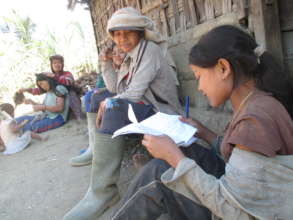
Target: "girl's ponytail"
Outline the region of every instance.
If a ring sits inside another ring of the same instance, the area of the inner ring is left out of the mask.
[[[291,78],[288,72],[285,72],[272,56],[269,52],[264,52],[259,58],[259,64],[257,68],[256,81],[256,87],[259,89],[270,93],[278,100],[284,105],[293,120],[293,83]]]

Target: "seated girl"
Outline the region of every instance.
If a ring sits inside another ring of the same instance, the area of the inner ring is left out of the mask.
[[[68,115],[69,105],[68,92],[66,88],[61,85],[57,85],[56,80],[42,73],[36,75],[36,83],[39,89],[42,93],[46,93],[44,100],[42,104],[35,103],[35,102],[29,99],[25,101],[27,104],[31,104],[35,112],[42,111],[42,114],[37,116],[22,116],[15,119],[19,125],[24,119],[29,121],[23,126],[22,130],[25,131],[29,130],[38,133],[47,131],[51,129],[57,128],[63,125],[67,121]]]
[[[211,144],[216,143],[212,149],[207,149],[195,144],[181,151],[168,136],[157,136],[145,135],[142,143],[156,159],[147,164],[133,181],[121,202],[112,220],[154,220],[162,214],[168,212],[172,219],[186,220],[191,219],[209,220],[214,219],[235,219],[239,220],[260,219],[293,219],[292,205],[293,201],[293,105],[292,98],[293,92],[292,81],[287,74],[283,73],[270,54],[262,49],[251,36],[235,27],[226,25],[215,28],[205,35],[191,50],[189,57],[190,66],[198,83],[198,90],[207,97],[211,106],[217,107],[228,101],[232,102],[233,116],[226,130],[221,144],[216,134],[192,119],[182,118],[182,121],[198,128],[196,135]]]
[[[126,53],[121,50],[117,45],[107,47],[102,50],[100,55],[99,58],[101,61],[107,61],[108,58],[112,59],[112,67],[114,71],[118,74],[118,72],[123,61],[126,55]],[[85,105],[86,112],[96,112],[99,104],[98,102],[91,102],[91,99],[94,94],[99,94],[104,91],[105,91],[106,88],[104,80],[102,76],[98,74],[96,81],[96,86],[94,89],[87,92],[84,97]]]

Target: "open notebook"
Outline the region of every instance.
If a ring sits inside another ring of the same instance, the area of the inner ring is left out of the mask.
[[[117,136],[122,135],[134,133],[143,134],[147,134],[159,136],[160,135],[166,135],[170,137],[178,146],[188,146],[197,140],[193,135],[196,133],[197,129],[187,124],[180,121],[179,119],[180,115],[170,115],[159,112],[152,116],[140,122],[137,121],[136,117],[131,105],[129,105],[128,111],[128,115],[129,119],[132,123],[121,128],[115,131],[112,137],[113,139]]]

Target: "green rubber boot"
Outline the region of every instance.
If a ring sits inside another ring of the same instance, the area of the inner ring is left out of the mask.
[[[94,136],[96,132],[96,124],[95,126],[96,118],[96,113],[87,113],[87,121],[88,129],[89,141],[89,145],[86,151],[82,154],[75,157],[71,158],[70,162],[69,162],[71,166],[83,166],[90,165],[92,162],[93,155],[92,150],[94,142]]]
[[[82,200],[71,210],[64,216],[64,220],[95,220],[99,218],[107,209],[116,203],[120,199],[117,184],[119,177],[120,171],[120,167],[123,156],[124,137],[122,136],[117,137],[114,139],[111,138],[111,135],[96,133],[95,138],[95,144],[93,150],[93,157],[91,175],[90,185],[88,190],[86,194]]]

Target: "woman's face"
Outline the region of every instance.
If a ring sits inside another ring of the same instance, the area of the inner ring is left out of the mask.
[[[63,69],[63,64],[61,60],[57,59],[53,59],[52,62],[52,67],[54,72],[58,72],[57,73],[62,71]]]
[[[49,81],[43,80],[42,81],[38,81],[37,83],[39,87],[40,87],[44,90],[48,92],[50,90],[50,86],[48,82]]]
[[[219,68],[217,64],[215,67],[207,68],[200,67],[192,64],[191,63],[190,67],[192,70],[196,79],[198,80],[198,89],[203,95],[207,96],[209,102],[212,107],[217,107],[223,104],[229,99],[232,92],[233,84],[233,78],[232,80],[231,75],[230,73],[228,78],[224,73],[224,69]]]
[[[113,32],[113,39],[117,46],[126,53],[127,53],[133,50],[138,44],[140,40],[140,32],[136,31],[128,30],[118,30]]]

